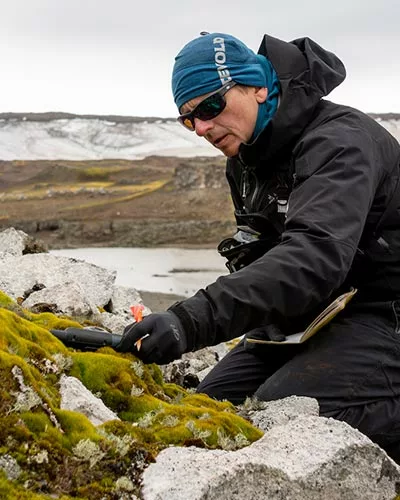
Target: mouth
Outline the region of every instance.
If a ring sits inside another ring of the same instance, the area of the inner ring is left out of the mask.
[[[218,148],[221,147],[221,146],[225,140],[228,136],[228,134],[226,134],[213,141],[213,145]]]

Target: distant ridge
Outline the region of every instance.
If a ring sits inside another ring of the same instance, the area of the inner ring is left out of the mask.
[[[173,118],[120,116],[116,115],[82,115],[59,112],[48,112],[44,113],[0,113],[0,160],[6,161],[17,160],[68,160],[139,159],[154,155],[161,156],[189,157],[202,156],[220,156],[221,152],[195,133],[189,133]],[[387,113],[370,115],[400,141],[400,114]]]
[[[141,123],[145,122],[150,123],[166,123],[177,120],[175,117],[156,117],[152,116],[146,117],[116,115],[76,114],[63,112],[24,113],[20,113],[8,112],[6,113],[0,113],[0,120],[13,120],[22,121],[45,122],[64,119],[95,119],[103,121],[108,121],[118,123]],[[368,115],[377,120],[400,120],[400,113],[367,113]]]
[[[368,115],[376,120],[378,119],[385,120],[400,120],[400,113],[383,113],[379,114],[375,113],[367,113]]]
[[[140,123],[145,122],[152,123],[159,122],[163,123],[175,121],[175,118],[155,117],[140,117],[116,115],[105,115],[83,114],[82,115],[70,113],[60,112],[27,113],[19,113],[9,112],[7,113],[0,113],[0,119],[6,120],[10,120],[44,122],[63,119],[72,119],[76,118],[83,119],[96,119],[104,121],[108,121],[118,123]]]

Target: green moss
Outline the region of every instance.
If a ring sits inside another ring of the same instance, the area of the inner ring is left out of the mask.
[[[10,414],[8,415],[3,415],[0,419],[0,446],[3,450],[4,453],[7,449],[7,447],[11,446],[11,449],[18,449],[21,444],[28,443],[32,440],[32,434],[24,423],[17,414]]]
[[[58,352],[67,352],[66,347],[53,335],[46,329],[27,320],[8,310],[0,308],[0,323],[2,326],[2,334],[0,338],[0,349],[6,349],[16,353],[16,355],[24,358],[30,355],[37,357],[45,357],[47,352],[53,353]]]
[[[89,421],[87,417],[79,413],[65,410],[56,410],[55,414],[64,432],[64,441],[65,445],[68,449],[72,449],[72,446],[76,445],[81,439],[90,439],[95,442],[99,442],[102,438],[98,433],[94,425]]]
[[[31,433],[38,435],[45,433],[48,429],[52,427],[52,424],[48,416],[41,412],[39,413],[31,411],[33,412],[29,412],[21,413],[20,415],[24,423]]]
[[[12,299],[3,292],[0,289],[0,307],[9,307],[13,306],[14,302]]]
[[[232,412],[236,409],[233,404],[227,401],[219,401],[212,399],[210,399],[207,395],[203,394],[187,394],[182,400],[182,404],[183,404],[195,407],[199,407],[204,408],[205,406],[208,408],[213,409],[217,411],[228,411]]]
[[[118,355],[108,347],[93,353],[77,353],[73,354],[74,364],[70,374],[80,379],[88,389],[95,393],[99,394],[106,405],[118,414],[120,418],[130,421],[135,421],[145,414],[164,404],[165,397],[162,386],[156,383],[151,374],[149,368],[143,365],[143,374],[140,378],[132,367],[133,356],[126,356]],[[144,393],[137,397],[132,397],[132,387],[141,389]]]
[[[41,494],[37,494],[22,487],[17,484],[13,481],[8,481],[3,473],[0,470],[0,498],[3,500],[50,500],[52,497],[48,495]],[[73,497],[63,495],[59,497],[58,496],[58,500],[69,500]],[[73,500],[79,500],[76,496]]]
[[[179,400],[187,394],[187,392],[181,387],[175,384],[169,383],[165,383],[163,386],[164,391],[167,396],[172,400]]]
[[[51,313],[46,312],[38,314],[30,313],[29,315],[29,319],[31,322],[49,330],[52,329],[58,329],[62,330],[70,327],[74,327],[78,328],[82,325],[76,321],[70,319],[65,317],[58,317]]]
[[[244,436],[248,442],[254,441],[260,438],[263,434],[260,430],[255,428],[248,422],[236,415],[231,411],[226,411],[226,404],[217,402],[204,397],[203,406],[191,406],[183,399],[180,405],[169,405],[169,408],[158,412],[155,416],[152,422],[152,432],[154,435],[154,439],[171,444],[179,444],[189,439],[202,439],[207,446],[212,448],[223,447],[218,436],[222,433],[230,437],[234,440],[236,436]],[[236,448],[241,448],[239,440],[238,445],[229,447]]]
[[[119,354],[110,348],[84,353],[68,349],[49,332],[50,328],[62,328],[81,325],[69,318],[60,318],[49,313],[32,314],[4,295],[0,293],[0,377],[2,381],[0,392],[0,455],[6,454],[15,459],[22,470],[20,477],[11,483],[0,473],[0,498],[37,499],[56,497],[60,499],[78,498],[95,500],[116,498],[119,494],[115,489],[119,478],[132,482],[135,494],[139,494],[139,479],[144,467],[153,460],[160,450],[171,444],[181,446],[193,444],[210,448],[235,449],[259,438],[262,433],[236,414],[233,405],[227,402],[218,402],[200,394],[190,394],[180,386],[164,383],[160,369],[155,365],[145,365],[131,354]],[[65,372],[77,378],[119,416],[120,420],[110,421],[96,428],[84,415],[60,409],[59,378]],[[27,491],[22,485],[28,485]]]

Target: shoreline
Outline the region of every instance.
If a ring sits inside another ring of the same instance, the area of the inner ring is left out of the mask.
[[[171,294],[160,292],[153,292],[138,290],[141,297],[145,306],[150,308],[153,313],[158,312],[163,312],[176,302],[184,299],[189,297],[187,297],[175,294]]]
[[[223,259],[215,248],[207,248],[203,245],[186,247],[182,245],[174,248],[165,246],[116,248],[104,247],[90,247],[75,249],[60,249],[50,250],[51,254],[82,260],[116,272],[116,285],[135,288],[142,298],[144,305],[154,312],[162,312],[178,301],[184,300],[192,296],[200,289],[214,282],[218,277],[227,273]]]
[[[127,249],[131,248],[150,249],[168,248],[172,249],[205,250],[213,249],[217,252],[219,241],[214,243],[205,243],[199,244],[191,243],[177,243],[171,244],[167,243],[154,245],[135,245],[119,246],[103,244],[83,244],[85,243],[74,245],[67,244],[63,246],[58,245],[60,244],[52,245],[44,243],[47,247],[48,251],[59,250],[74,250],[84,248],[123,248]],[[41,241],[39,236],[37,240]]]

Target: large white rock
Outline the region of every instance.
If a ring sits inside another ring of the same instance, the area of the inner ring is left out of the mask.
[[[41,250],[41,244],[23,232],[12,228],[0,232],[0,289],[14,299],[21,297],[26,297],[22,303],[23,307],[34,310],[46,310],[75,317],[85,317],[97,322],[114,333],[122,334],[126,326],[134,321],[130,307],[139,304],[143,305],[143,315],[151,314],[151,310],[143,304],[142,298],[136,289],[125,287],[115,287],[116,273],[84,261],[66,257],[52,255],[48,253],[30,254]],[[105,310],[100,311],[99,307],[107,306]]]
[[[13,298],[22,297],[26,291],[30,290],[36,285],[43,285],[47,288],[72,282],[76,283],[81,289],[86,299],[97,306],[103,306],[108,303],[111,298],[116,277],[116,272],[107,270],[96,265],[72,258],[39,253],[40,254],[29,254],[18,257],[0,263],[0,289]]]
[[[393,500],[400,480],[400,468],[376,445],[365,436],[345,423],[321,417],[302,416],[282,425],[274,426],[260,440],[245,448],[232,452],[217,450],[208,451],[196,448],[180,448],[172,447],[162,451],[144,473],[142,495],[145,500],[219,500],[223,499],[238,500],[260,499],[277,500]]]
[[[85,387],[78,378],[62,375],[60,379],[60,391],[61,399],[60,408],[63,409],[78,412],[84,415],[96,426],[111,420],[119,420],[119,417],[103,403],[101,399],[97,397]]]
[[[265,432],[277,425],[282,425],[300,416],[319,416],[319,405],[317,400],[309,397],[295,396],[290,396],[285,398],[274,401],[257,403],[263,408],[256,411],[251,411],[247,412],[246,418],[250,420],[254,425]]]
[[[25,247],[26,243],[27,234],[22,231],[18,230],[14,228],[9,228],[0,232],[0,252],[7,253],[14,256],[18,256],[22,255]]]
[[[0,232],[0,252],[1,256],[21,256],[25,253],[36,253],[41,251],[45,251],[44,245],[40,242],[31,237],[23,231],[10,227]],[[0,256],[0,262],[2,259]]]
[[[31,293],[27,299],[22,302],[22,307],[31,309],[39,304],[45,303],[50,305],[54,305],[54,312],[65,314],[70,316],[87,317],[98,316],[98,310],[95,304],[91,304],[86,298],[84,293],[80,286],[75,283],[67,282],[65,283],[49,287]]]

